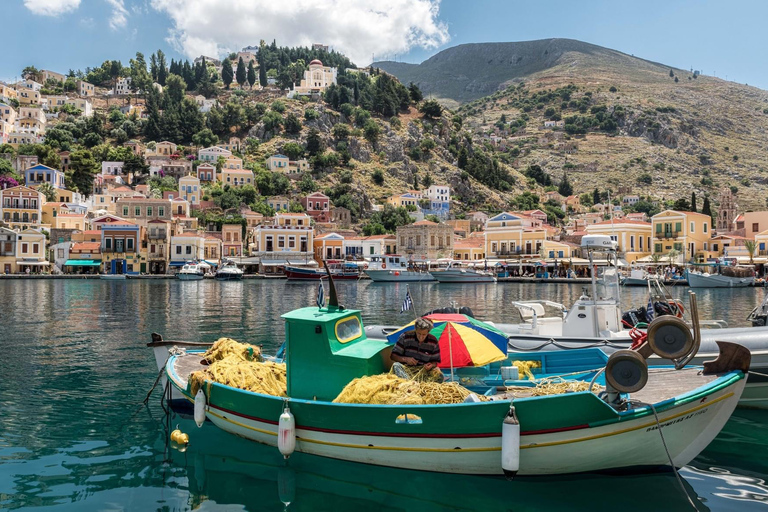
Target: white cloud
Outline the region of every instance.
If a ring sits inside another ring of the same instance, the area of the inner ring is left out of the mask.
[[[413,47],[435,48],[449,41],[448,27],[438,20],[439,0],[294,0],[290,2],[276,2],[272,0],[152,0],[153,8],[168,15],[173,23],[168,40],[178,50],[191,58],[201,54],[216,56],[249,45],[257,45],[262,38],[269,43],[275,38],[279,46],[309,46],[313,43],[325,44],[345,54],[358,65],[369,64],[372,53],[379,57],[405,53]]]
[[[126,26],[127,22],[128,12],[125,7],[124,0],[105,0],[112,8],[112,13],[109,21],[109,25],[112,30],[117,30]]]
[[[24,0],[24,6],[34,14],[46,16],[57,16],[76,10],[79,6],[82,0]]]

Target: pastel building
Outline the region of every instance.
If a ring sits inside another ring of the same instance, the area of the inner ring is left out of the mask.
[[[505,259],[513,256],[518,257],[529,257],[538,256],[546,238],[546,231],[538,228],[525,227],[525,218],[507,211],[490,218],[486,221],[484,233],[485,241],[485,250],[487,258]]]
[[[42,219],[42,205],[44,201],[44,197],[42,193],[33,188],[25,186],[18,186],[0,190],[0,213],[5,224],[13,229],[40,228]]]
[[[27,228],[18,232],[16,239],[16,267],[14,272],[25,273],[25,272],[36,273],[47,272],[50,264],[46,259],[46,237],[42,232],[36,229]]]
[[[321,94],[329,85],[336,84],[337,78],[337,68],[324,66],[320,60],[316,59],[309,62],[308,69],[304,72],[304,76],[299,85],[294,87],[289,93],[287,97],[293,97],[299,95],[304,95]]]
[[[591,224],[585,227],[586,232],[590,235],[604,235],[609,237],[618,243],[618,249],[626,261],[630,263],[638,259],[648,256],[653,252],[652,237],[653,237],[652,224],[648,222],[619,219],[621,220],[607,221],[603,221],[595,224]]]
[[[651,220],[654,246],[653,253],[658,254],[667,254],[673,250],[680,254],[682,261],[686,261],[694,257],[701,257],[710,251],[711,227],[711,217],[700,213],[669,210],[665,210],[653,216]]]
[[[229,151],[218,146],[214,146],[198,150],[198,159],[200,162],[209,163],[215,165],[220,157],[224,158],[225,160],[233,156],[231,151]]]
[[[207,164],[200,164],[197,168],[197,177],[200,182],[209,183],[215,182],[217,179],[217,171],[215,165]]]
[[[201,189],[200,180],[194,176],[189,175],[179,179],[179,197],[180,197],[186,200],[192,205],[196,205],[200,203],[201,197]]]
[[[119,220],[103,225],[101,229],[101,242],[102,268],[105,273],[112,274],[122,274],[139,272],[140,268],[139,263],[140,226],[130,222]]]
[[[243,250],[242,227],[240,224],[223,224],[221,233],[222,237],[223,251],[223,255],[229,257],[241,257],[243,254]]]
[[[254,185],[254,176],[253,172],[249,170],[224,168],[221,172],[222,185],[238,186],[249,185]]]

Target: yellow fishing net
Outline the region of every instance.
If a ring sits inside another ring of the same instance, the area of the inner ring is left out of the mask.
[[[457,383],[445,383],[429,382],[429,371],[418,371],[411,380],[402,379],[391,373],[364,377],[355,379],[346,386],[333,402],[338,403],[346,403],[390,405],[400,404],[415,405],[447,404],[462,403],[472,392]],[[488,397],[479,394],[480,401],[488,401]]]
[[[233,356],[243,361],[262,361],[261,351],[260,347],[244,343],[237,342],[236,340],[230,338],[222,337],[215,342],[204,354],[203,358],[208,364]]]
[[[276,396],[286,396],[286,368],[285,364],[270,362],[263,362],[260,348],[252,345],[241,343],[229,338],[219,338],[203,356],[204,361],[209,363],[206,369],[193,372],[190,376],[191,389],[193,396],[206,381],[211,381],[254,392]]]
[[[541,368],[541,361],[515,361],[511,364],[518,368],[518,372],[520,376],[524,375],[530,380],[535,380],[534,374],[532,372],[532,368]]]
[[[580,392],[589,390],[589,382],[578,380],[566,380],[557,377],[549,379],[543,379],[537,382],[535,386],[531,387],[527,386],[507,386],[505,395],[518,396],[544,396],[562,394],[572,392]],[[598,393],[603,389],[598,385],[593,385],[593,392]]]

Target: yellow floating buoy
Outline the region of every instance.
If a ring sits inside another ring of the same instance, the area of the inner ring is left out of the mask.
[[[180,445],[187,445],[189,442],[189,438],[188,434],[182,432],[178,427],[171,433],[170,437],[171,441],[176,443]]]

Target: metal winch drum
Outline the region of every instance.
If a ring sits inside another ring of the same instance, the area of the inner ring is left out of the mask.
[[[675,368],[679,370],[689,363],[698,350],[701,341],[695,294],[691,293],[691,305],[692,327],[683,320],[672,316],[664,316],[658,317],[651,322],[647,330],[647,340],[635,349],[625,349],[616,351],[610,356],[605,368],[605,376],[607,387],[612,390],[619,393],[630,393],[640,391],[648,382],[648,369],[647,358],[654,354],[661,358],[673,361]]]

